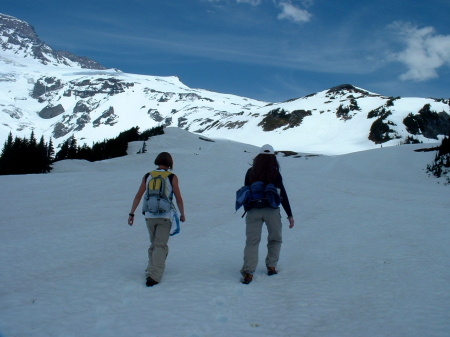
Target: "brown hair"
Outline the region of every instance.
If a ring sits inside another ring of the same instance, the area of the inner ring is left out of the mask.
[[[270,183],[274,183],[279,173],[279,164],[275,155],[271,154],[259,154],[254,158],[250,178],[250,183],[257,181],[261,181],[267,184]]]
[[[161,152],[156,158],[154,162],[155,165],[160,166],[166,166],[170,169],[173,169],[173,160],[171,155],[167,152]]]

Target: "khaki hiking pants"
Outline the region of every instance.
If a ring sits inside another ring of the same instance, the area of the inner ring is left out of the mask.
[[[151,245],[148,250],[148,265],[146,271],[146,277],[150,277],[159,283],[165,270],[165,263],[169,250],[168,243],[171,227],[171,223],[170,219],[164,218],[146,218],[146,222],[149,233]]]
[[[253,208],[246,213],[246,245],[244,251],[244,264],[240,272],[252,274],[254,273],[258,263],[258,256],[259,244],[261,240],[262,226],[265,222],[268,231],[267,244],[267,255],[265,261],[266,267],[276,267],[279,259],[280,252],[282,241],[282,227],[280,209],[268,208],[260,208],[262,209]]]

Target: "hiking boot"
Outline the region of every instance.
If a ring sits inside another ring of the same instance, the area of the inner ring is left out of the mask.
[[[242,282],[243,284],[247,284],[251,283],[253,276],[252,274],[245,273],[244,276],[244,278]]]
[[[147,277],[146,281],[146,285],[147,287],[151,287],[157,284],[158,284],[158,282],[154,280],[150,277]]]
[[[269,276],[276,275],[277,273],[276,269],[274,268],[276,267],[267,267],[267,273]]]

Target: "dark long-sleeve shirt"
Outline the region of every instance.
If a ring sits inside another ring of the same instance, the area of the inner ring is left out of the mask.
[[[275,187],[279,188],[280,190],[281,203],[288,217],[292,217],[292,213],[289,200],[284,186],[282,177],[280,173],[279,172],[274,183]],[[251,184],[250,177],[252,168],[249,168],[246,174],[245,179],[244,185],[246,186],[250,186]]]

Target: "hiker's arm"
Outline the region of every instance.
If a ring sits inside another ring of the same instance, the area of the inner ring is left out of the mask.
[[[250,186],[251,184],[250,180],[250,176],[251,168],[247,170],[244,181],[244,185],[246,186]]]
[[[289,200],[283,182],[282,177],[283,176],[279,175],[277,184],[280,188],[280,194],[282,201],[282,205],[284,209],[287,214],[289,223],[289,228],[293,228],[294,226],[294,220],[291,209]]]
[[[134,221],[134,213],[139,204],[142,197],[145,192],[146,188],[146,181],[145,176],[142,180],[141,184],[137,193],[136,194],[134,199],[132,205],[129,215],[128,222],[129,225],[132,226]]]
[[[176,199],[177,206],[180,212],[180,221],[184,222],[185,221],[184,206],[183,200],[181,194],[178,182],[178,179],[176,175],[174,175],[172,182],[172,189]]]
[[[289,224],[289,228],[293,228],[294,226],[294,220],[293,216],[289,216],[291,217],[288,217]]]

